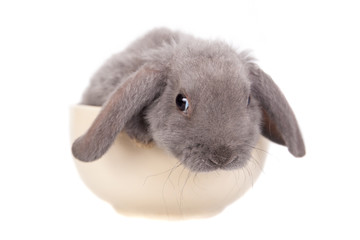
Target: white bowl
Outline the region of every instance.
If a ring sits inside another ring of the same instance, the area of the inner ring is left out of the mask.
[[[268,142],[265,138],[261,137],[256,147],[265,151],[254,150],[251,159],[245,168],[231,171],[218,171],[203,173],[192,172],[180,165],[178,160],[158,147],[144,147],[136,143],[125,134],[121,133],[109,150],[101,159],[93,162],[84,162],[74,159],[79,173],[85,184],[99,197],[108,202],[120,213],[126,215],[149,217],[161,217],[169,219],[181,219],[212,216],[220,212],[228,205],[244,194],[253,184],[259,175],[264,164]],[[89,128],[101,108],[91,106],[77,105],[71,107],[70,122],[72,142]]]

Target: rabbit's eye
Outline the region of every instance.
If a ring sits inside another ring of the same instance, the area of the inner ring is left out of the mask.
[[[176,98],[176,104],[180,111],[184,112],[185,113],[186,113],[189,107],[189,103],[186,97],[182,94],[178,94]]]
[[[248,107],[251,101],[251,97],[249,96],[247,101],[247,105]]]

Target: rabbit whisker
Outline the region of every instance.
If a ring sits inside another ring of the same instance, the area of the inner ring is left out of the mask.
[[[159,173],[146,176],[146,178],[144,180],[143,184],[144,186],[149,178],[159,176],[164,174],[170,171],[172,171],[172,170],[177,168],[181,165],[183,164],[181,162],[175,165],[175,166],[167,170],[160,172]]]
[[[178,168],[178,167],[182,165],[182,163],[180,163],[174,166],[174,167],[170,169],[170,172],[167,177],[163,185],[162,192],[162,198],[163,202],[167,215],[169,215],[167,206],[165,196],[165,188],[168,181],[172,184],[173,188],[175,188],[175,187],[171,180],[170,181],[170,177],[174,170]]]
[[[261,151],[266,154],[271,155],[268,151],[262,149],[254,146],[244,142],[242,144],[246,145],[247,146],[252,148],[253,149]]]
[[[182,211],[183,201],[183,196],[185,187],[190,177],[192,172],[190,171],[189,170],[188,175],[182,188],[180,194],[180,211]]]
[[[183,169],[182,169],[180,174],[179,174],[177,186],[178,185],[179,187],[180,183],[181,177],[186,168],[183,164]]]

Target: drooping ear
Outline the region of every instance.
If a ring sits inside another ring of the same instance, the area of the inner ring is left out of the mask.
[[[251,62],[249,69],[249,77],[251,81],[251,91],[253,96],[260,102],[263,114],[262,135],[263,135],[272,141],[287,146],[289,151],[296,157],[301,157],[305,155],[305,148],[301,133],[295,116],[285,97],[269,75],[264,72],[255,64]]]
[[[163,71],[155,70],[145,64],[143,67],[133,74],[122,84],[114,91],[108,100],[103,106],[99,114],[85,134],[80,137],[72,144],[72,152],[74,157],[82,161],[89,162],[98,159],[110,148],[116,137],[131,118],[131,117],[140,112],[143,108],[151,103],[162,91],[166,84]]]

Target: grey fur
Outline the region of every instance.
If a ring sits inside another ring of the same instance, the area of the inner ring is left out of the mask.
[[[103,106],[102,110],[88,131],[74,142],[72,149],[75,157],[82,161],[92,161],[101,157],[109,148],[120,131],[124,131],[131,137],[143,143],[155,142],[158,146],[173,154],[187,167],[194,171],[209,171],[219,169],[232,169],[244,166],[250,158],[250,154],[258,139],[260,133],[277,143],[285,145],[294,156],[299,157],[305,155],[305,148],[295,116],[285,98],[271,78],[262,71],[245,52],[239,53],[225,43],[217,41],[204,41],[185,34],[164,29],[155,29],[135,42],[123,52],[112,57],[105,64],[94,76],[83,96],[82,104]],[[190,102],[189,111],[185,114],[178,109],[175,102],[176,96],[180,93],[184,94]],[[251,95],[250,105],[246,104]]]

